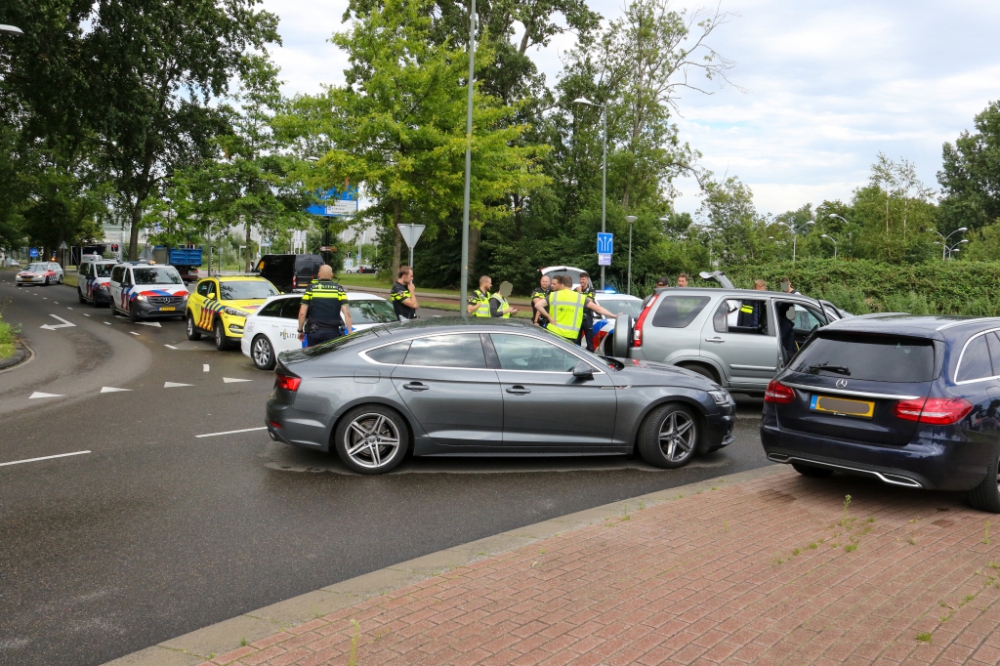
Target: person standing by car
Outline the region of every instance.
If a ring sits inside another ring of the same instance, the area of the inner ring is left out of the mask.
[[[480,317],[488,318],[491,316],[490,311],[490,291],[492,284],[491,276],[484,275],[479,278],[479,288],[475,290],[470,294],[467,305],[467,313]]]
[[[345,307],[347,300],[347,295],[343,287],[333,281],[333,269],[325,264],[320,267],[316,283],[311,285],[302,297],[298,318],[298,340],[303,340],[308,333],[307,346],[312,347],[338,338],[350,332],[352,325],[349,309]]]
[[[685,273],[680,273],[677,279],[677,287],[681,288],[685,288],[689,286],[688,281],[688,275]]]
[[[655,288],[666,288],[670,286],[670,281],[668,276],[665,275],[658,278]]]
[[[531,295],[531,300],[533,312],[533,323],[538,326],[540,317],[539,310],[547,308],[547,302],[548,296],[551,291],[550,287],[551,281],[550,276],[542,274],[540,281],[539,287],[534,290]]]
[[[390,299],[397,317],[408,320],[417,319],[416,311],[420,307],[415,294],[415,285],[413,281],[413,269],[408,266],[402,266],[399,271],[397,280],[393,285],[390,292]]]
[[[785,293],[801,295],[802,293],[794,289],[791,283],[789,278],[785,277],[780,280],[781,291]]]
[[[753,328],[754,329],[758,328],[760,321],[760,312],[763,305],[763,301],[753,300],[742,300],[739,314],[737,318],[737,326]],[[758,279],[754,282],[753,290],[766,291],[766,284],[764,280]]]
[[[497,292],[490,296],[488,303],[489,303],[490,317],[495,318],[510,318],[510,316],[518,312],[518,308],[511,308],[506,300],[510,295],[512,291],[512,283],[506,282],[502,282]]]
[[[546,329],[570,341],[576,342],[579,338],[585,311],[589,309],[609,317],[615,317],[615,314],[600,306],[593,300],[573,290],[573,279],[567,275],[562,275],[552,282],[553,290],[548,297],[548,310],[538,310],[547,321]]]
[[[593,343],[593,311],[587,307],[584,312],[584,317],[581,332],[581,337],[586,339],[586,347],[588,351],[594,352]],[[591,301],[595,299],[595,290],[587,272],[582,272],[579,279],[580,281],[577,291]]]

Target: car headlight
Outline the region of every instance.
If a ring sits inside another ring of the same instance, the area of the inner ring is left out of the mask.
[[[148,298],[142,295],[137,295],[136,298],[136,300],[145,302],[147,299]]]
[[[716,404],[721,405],[728,404],[732,402],[732,398],[729,392],[724,390],[716,390],[714,391],[710,391],[707,393],[712,397]]]
[[[227,306],[222,309],[227,314],[234,316],[241,317],[245,317],[249,315],[249,313],[233,308]]]

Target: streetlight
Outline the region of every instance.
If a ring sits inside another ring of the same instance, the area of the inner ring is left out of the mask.
[[[602,109],[601,110],[603,142],[602,171],[602,207],[601,232],[604,233],[606,229],[606,193],[607,171],[607,109],[606,104],[598,104],[582,97],[575,100],[573,103],[586,105]],[[601,265],[601,289],[605,290],[605,267]]]
[[[797,237],[799,230],[809,225],[815,225],[814,221],[810,220],[801,225],[797,226],[784,222],[779,222],[779,224],[788,228],[791,232],[793,236],[793,264],[796,260],[797,242]]]
[[[837,241],[827,234],[822,234],[821,237],[831,241],[834,245],[835,252],[834,259],[837,259],[838,245]]]
[[[631,269],[632,263],[632,235],[633,225],[637,218],[634,214],[624,217],[629,224],[629,248],[628,271],[628,286],[627,291],[628,295],[631,295],[631,281],[632,273]],[[602,280],[602,290],[603,288],[603,278]]]
[[[467,310],[464,305],[468,299],[469,260],[470,210],[471,176],[471,154],[473,119],[474,71],[475,41],[475,33],[477,24],[476,5],[476,0],[471,0],[470,15],[469,60],[469,71],[467,83],[467,109],[465,171],[462,237],[461,273],[460,300],[462,304],[460,311],[463,318],[467,319],[468,315]]]
[[[946,260],[946,255],[951,253],[959,245],[969,241],[965,240],[961,241],[949,247],[948,244],[948,240],[954,234],[968,231],[968,227],[961,227],[949,233],[946,237],[934,228],[928,229],[939,236],[943,240],[939,243],[935,242],[935,244],[942,244],[942,260]]]
[[[22,35],[24,34],[22,30],[16,26],[4,24],[0,24],[0,33],[10,34],[17,35]]]

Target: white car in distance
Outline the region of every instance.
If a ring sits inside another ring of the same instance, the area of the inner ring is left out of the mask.
[[[267,300],[258,310],[247,317],[241,344],[242,353],[251,359],[257,369],[273,370],[278,353],[300,349],[304,346],[298,338],[298,316],[303,294],[297,293],[275,296]],[[349,311],[352,319],[353,330],[363,330],[374,326],[398,321],[392,304],[384,298],[369,294],[352,292],[347,294]]]

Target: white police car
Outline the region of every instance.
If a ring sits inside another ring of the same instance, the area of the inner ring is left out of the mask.
[[[610,291],[596,291],[595,296],[596,303],[614,313],[626,314],[635,320],[641,312],[643,300],[637,297]],[[593,343],[596,353],[613,356],[610,342],[615,326],[615,318],[606,318],[598,313],[594,313],[593,336]],[[586,342],[581,340],[581,346],[586,347]]]

